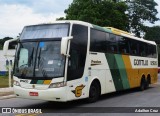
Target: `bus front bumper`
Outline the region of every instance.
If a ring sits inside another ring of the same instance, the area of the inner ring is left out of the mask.
[[[19,86],[14,86],[14,92],[17,97],[29,99],[37,99],[49,101],[53,101],[66,102],[67,100],[66,87],[54,88],[49,88],[44,90],[30,89],[23,88]],[[32,96],[31,94],[32,92]]]

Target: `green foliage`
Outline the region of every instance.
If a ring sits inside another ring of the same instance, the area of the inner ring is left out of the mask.
[[[69,20],[79,20],[87,22],[101,26],[110,26],[118,28],[124,30],[128,30],[128,18],[126,14],[125,13],[127,9],[127,5],[123,2],[119,2],[117,3],[113,2],[110,0],[102,0],[104,1],[98,0],[73,0],[73,2],[69,7],[69,8],[65,10],[66,15],[66,19]]]
[[[9,86],[9,80],[8,75],[4,76],[0,76],[0,88],[10,87]],[[11,83],[13,84],[13,76],[11,79]],[[0,97],[2,94],[3,93],[0,93]]]
[[[65,17],[59,17],[61,18],[56,18],[57,22],[59,20],[65,20]]]
[[[0,88],[8,87],[9,86],[8,84],[9,82],[8,83],[8,79],[9,81],[8,76],[0,76]]]
[[[121,29],[127,31],[129,31],[136,34],[136,36],[140,37],[140,33],[146,31],[147,26],[144,25],[144,22],[147,21],[151,23],[153,23],[158,20],[159,20],[156,16],[158,12],[157,11],[155,8],[156,5],[157,7],[157,3],[153,0],[125,0],[125,2],[118,2],[118,0],[73,0],[73,1],[69,7],[69,8],[65,10],[66,16],[66,18],[62,17],[56,20],[65,20],[63,19],[72,20],[79,20],[87,22],[101,26],[110,26]]]
[[[3,48],[3,47],[0,43],[0,50],[4,49]]]
[[[145,35],[145,39],[150,40],[157,41],[155,42],[160,44],[160,26],[155,26],[153,27],[148,28]]]
[[[129,0],[129,1],[127,0],[126,4],[128,5],[128,12],[127,14],[129,18],[129,23],[130,31],[134,33],[139,37],[140,37],[140,33],[146,30],[143,29],[145,29],[144,22],[146,21],[150,21],[148,22],[153,23],[158,20],[159,20],[156,16],[158,12],[157,11],[155,7],[156,5],[157,7],[157,3],[153,0]]]
[[[145,39],[154,41],[157,43],[158,55],[158,59],[159,57],[158,62],[159,67],[160,65],[160,26],[156,26],[148,28],[147,29],[145,36]]]
[[[4,49],[3,48],[4,42],[8,40],[13,39],[12,37],[6,37],[2,39],[0,39],[0,50]],[[17,42],[15,42],[11,43],[11,45],[9,47],[9,49],[14,49],[16,47],[14,47],[16,43]]]

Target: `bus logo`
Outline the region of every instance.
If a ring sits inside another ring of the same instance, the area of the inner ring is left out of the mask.
[[[80,97],[82,95],[82,91],[85,86],[85,85],[82,84],[82,85],[76,87],[75,90],[71,91],[75,94],[76,97]]]
[[[20,80],[20,82],[28,83],[28,80]]]
[[[91,60],[91,66],[97,65],[101,65],[101,61],[95,60],[97,61]]]
[[[33,90],[35,87],[35,85],[32,85]]]

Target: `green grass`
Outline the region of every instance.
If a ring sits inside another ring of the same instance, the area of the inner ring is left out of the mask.
[[[0,88],[10,87],[9,86],[9,81],[8,76],[0,76]]]

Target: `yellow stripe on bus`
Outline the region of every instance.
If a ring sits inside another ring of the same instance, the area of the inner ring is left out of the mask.
[[[151,83],[153,83],[157,82],[157,72],[158,72],[156,68],[143,68],[133,69],[131,64],[130,57],[126,55],[122,55],[123,60],[125,65],[126,70],[129,82],[131,88],[138,87],[140,86],[140,82],[141,82],[142,75],[144,75],[147,81],[147,76],[150,75],[151,79]]]
[[[122,55],[123,60],[125,65],[126,70],[129,82],[131,88],[137,87],[139,84],[138,83],[140,82],[137,82],[139,76],[138,75],[138,69],[133,69],[131,63],[129,56],[125,55]]]
[[[122,58],[124,62],[127,75],[130,87],[133,88],[134,87],[134,83],[135,82],[131,81],[132,72],[132,68],[129,56],[125,55],[122,55]]]
[[[52,80],[46,80],[42,83],[48,85],[50,84]]]

